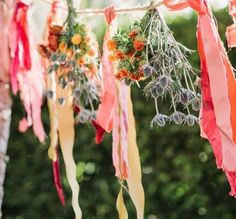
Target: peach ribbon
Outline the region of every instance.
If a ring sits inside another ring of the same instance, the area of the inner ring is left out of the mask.
[[[73,156],[74,137],[75,133],[74,128],[74,118],[73,101],[73,97],[71,87],[69,84],[64,90],[57,82],[56,84],[55,73],[51,73],[53,74],[48,75],[48,88],[54,92],[54,96],[52,99],[48,99],[48,104],[50,116],[50,146],[48,152],[50,158],[55,162],[58,160],[58,156],[56,150],[58,143],[58,138],[59,140],[63,157],[66,168],[66,173],[68,181],[72,191],[72,205],[77,219],[82,219],[82,213],[78,203],[79,191],[79,186],[76,179],[76,165]],[[61,105],[57,102],[58,98],[63,98],[65,102]],[[62,192],[59,187],[58,193],[60,198],[60,192]]]
[[[57,85],[57,97],[64,98],[65,102],[62,106],[57,102],[56,107],[58,123],[58,134],[64,161],[66,169],[66,173],[68,181],[72,191],[72,206],[74,210],[76,217],[76,219],[81,219],[82,217],[82,213],[78,202],[79,192],[79,187],[78,183],[76,179],[76,175],[77,169],[73,156],[74,136],[75,136],[74,127],[74,118],[73,101],[73,97],[71,88],[68,84],[68,88],[62,89],[60,85]]]
[[[136,134],[135,119],[133,113],[133,107],[131,97],[131,92],[129,87],[128,92],[128,159],[129,163],[130,173],[129,177],[126,179],[128,186],[129,190],[129,194],[136,208],[137,215],[137,219],[143,219],[144,217],[144,209],[145,201],[144,190],[142,184],[142,175],[140,159],[139,152],[136,140]]]

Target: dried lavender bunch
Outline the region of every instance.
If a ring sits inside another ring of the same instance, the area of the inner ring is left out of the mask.
[[[140,23],[140,27],[146,27],[145,31],[146,43],[145,52],[146,50],[146,63],[143,67],[143,71],[147,81],[149,81],[144,89],[144,93],[146,97],[155,99],[156,112],[157,114],[151,122],[151,128],[155,125],[160,126],[164,126],[167,121],[171,121],[178,125],[187,124],[191,126],[198,122],[197,117],[191,114],[191,109],[199,112],[201,103],[200,94],[198,93],[198,89],[193,83],[198,77],[195,71],[187,59],[188,54],[192,53],[192,51],[188,49],[178,42],[175,39],[172,33],[166,24],[159,11],[157,10],[151,10],[144,16]],[[170,108],[173,109],[173,113],[169,116],[165,115],[159,113],[158,106],[159,99],[160,100],[166,99],[168,95],[171,101],[170,104]],[[177,109],[182,108],[183,113]]]

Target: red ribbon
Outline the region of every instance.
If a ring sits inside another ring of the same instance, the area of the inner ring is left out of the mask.
[[[58,151],[56,148],[57,157],[56,161],[53,161],[52,164],[53,170],[53,174],[54,184],[56,188],[58,196],[63,206],[65,205],[65,198],[62,185],[61,181],[60,172],[60,165],[59,160]]]

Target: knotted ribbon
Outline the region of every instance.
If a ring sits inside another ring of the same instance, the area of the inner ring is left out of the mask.
[[[179,0],[181,1],[164,0],[165,5],[172,10],[178,10],[187,7],[191,7],[199,13],[198,22],[197,35],[199,52],[201,63],[201,86],[202,92],[201,127],[201,131],[211,144],[216,158],[217,167],[222,169],[225,171],[231,187],[230,195],[236,196],[236,146],[235,142],[236,138],[236,113],[235,115],[236,105],[235,99],[236,93],[236,88],[235,79],[233,74],[233,70],[228,58],[222,42],[220,38],[210,9],[206,0]]]

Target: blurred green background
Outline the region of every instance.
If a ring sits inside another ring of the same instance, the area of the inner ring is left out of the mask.
[[[149,123],[154,115],[155,110],[152,102],[147,103],[142,93],[137,87],[133,85],[132,92],[138,137],[137,141],[140,149],[143,177],[143,183],[146,195],[145,219],[213,219],[236,219],[236,200],[228,195],[230,189],[224,174],[216,168],[215,162],[210,145],[204,140],[199,137],[199,127],[179,127],[172,124],[164,128],[149,129]],[[48,141],[43,145],[39,144],[31,130],[23,135],[18,132],[18,123],[23,114],[22,106],[18,97],[14,97],[13,113],[8,153],[10,160],[7,166],[3,212],[3,219],[73,219],[74,215],[71,205],[71,192],[65,177],[64,163],[61,162],[63,184],[66,195],[66,206],[62,207],[57,196],[53,183],[51,163],[47,156]],[[94,145],[94,128],[84,125],[76,126],[76,139],[74,154],[77,165],[77,173],[81,188],[80,202],[85,219],[113,219],[118,218],[115,206],[115,202],[119,189],[119,184],[114,174],[112,159],[111,135],[107,135],[101,145]],[[197,49],[196,38],[196,31],[197,19],[196,14],[192,13],[184,17],[166,18],[177,40],[192,49]],[[224,34],[227,26],[232,23],[226,8],[215,12],[220,33],[225,43],[225,38]],[[135,219],[135,211],[132,203],[126,193],[125,199],[131,219]],[[47,132],[49,129],[47,106],[45,101],[43,113],[43,119]],[[195,67],[200,66],[197,52],[189,58]],[[105,27],[103,22],[103,28],[97,28],[98,38],[101,42]],[[231,61],[236,67],[236,53],[234,49],[230,54]]]

